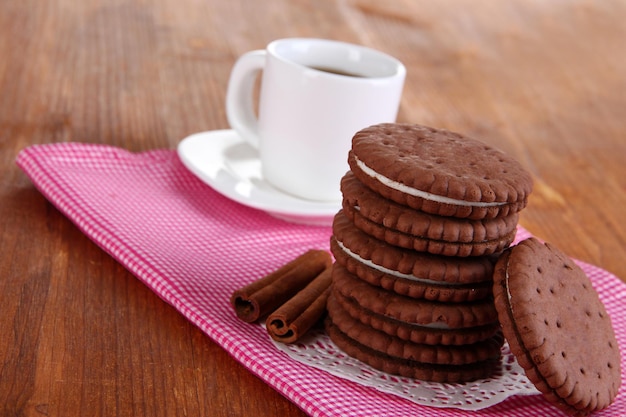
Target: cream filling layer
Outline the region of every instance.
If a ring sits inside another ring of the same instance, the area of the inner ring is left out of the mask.
[[[507,262],[505,270],[505,279],[504,279],[507,296],[508,304],[510,312],[513,313],[513,307],[511,302],[512,298],[511,291],[510,293],[509,278],[509,273],[508,268],[510,256],[509,254],[509,259],[508,257]]]
[[[440,203],[474,207],[494,207],[508,204],[505,202],[470,202],[451,198],[434,194],[416,189],[405,185],[399,182],[393,180],[377,172],[369,167],[355,156],[355,159],[358,167],[367,175],[375,179],[386,186],[393,189],[412,196],[422,198],[426,200],[433,201]]]

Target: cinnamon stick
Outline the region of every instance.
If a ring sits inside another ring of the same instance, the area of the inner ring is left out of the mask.
[[[292,343],[296,341],[316,323],[317,323],[324,314],[326,310],[326,303],[330,293],[331,287],[331,275],[332,267],[329,266],[303,289],[292,298],[267,317],[266,324],[267,331],[274,340],[284,343]]]
[[[331,256],[328,252],[321,250],[309,250],[292,261],[266,276],[246,286],[235,291],[229,300],[233,306],[238,317],[247,322],[253,322],[270,313],[291,298],[328,267],[332,264]]]

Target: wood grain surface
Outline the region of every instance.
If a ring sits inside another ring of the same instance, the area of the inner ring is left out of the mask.
[[[401,59],[409,69],[398,120],[452,129],[481,139],[513,155],[532,173],[536,186],[520,223],[535,235],[553,243],[573,257],[592,263],[626,279],[626,24],[626,2],[614,0],[495,1],[357,0],[228,0],[4,0],[0,2],[0,332],[0,416],[251,416],[302,416],[303,412],[251,374],[94,244],[42,197],[13,161],[20,149],[33,144],[72,141],[109,144],[135,151],[174,147],[190,133],[228,127],[223,106],[230,69],[238,56],[278,38],[298,36],[332,38],[378,48]]]

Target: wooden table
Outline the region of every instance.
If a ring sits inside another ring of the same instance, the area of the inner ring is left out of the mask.
[[[109,144],[135,151],[175,147],[182,138],[195,132],[228,127],[223,106],[229,71],[239,54],[262,47],[274,38],[298,36],[332,38],[364,44],[387,52],[402,60],[409,70],[398,120],[448,128],[483,139],[516,157],[533,174],[536,187],[520,223],[534,234],[553,243],[573,257],[593,263],[626,279],[626,58],[626,1],[513,1],[505,2],[468,0],[438,2],[409,0],[382,2],[375,0],[315,1],[175,0],[3,0],[0,4],[0,356],[0,415],[169,416],[294,416],[304,413],[249,372],[94,244],[45,200],[13,162],[19,150],[31,144],[71,141]]]

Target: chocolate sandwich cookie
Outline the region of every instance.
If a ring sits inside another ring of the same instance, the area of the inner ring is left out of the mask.
[[[491,296],[492,277],[494,258],[489,256],[460,258],[435,255],[396,247],[365,233],[359,229],[340,211],[335,217],[333,223],[333,237],[331,237],[331,250],[337,262],[366,282],[403,295],[415,298],[425,298],[429,300],[458,302],[476,300]]]
[[[481,300],[492,296],[492,285],[491,276],[485,276],[484,281],[467,283],[449,283],[426,279],[422,279],[411,274],[404,274],[381,267],[359,257],[342,245],[333,236],[330,246],[337,264],[343,266],[351,273],[371,284],[407,297],[425,299],[432,301],[451,302],[463,302]]]
[[[328,301],[328,313],[334,325],[342,332],[352,339],[371,349],[393,357],[412,360],[423,363],[454,365],[462,365],[481,361],[500,356],[500,350],[504,340],[501,332],[497,332],[488,339],[469,344],[459,345],[439,345],[415,343],[401,339],[365,325],[352,317],[340,307],[332,294]]]
[[[492,218],[508,215],[519,211],[526,206],[528,197],[532,190],[532,178],[516,160],[500,151],[479,141],[450,131],[411,124],[386,123],[365,128],[354,135],[348,158],[349,164],[356,177],[368,187],[387,198],[402,204],[433,214],[474,219]]]
[[[499,331],[500,327],[498,322],[480,326],[452,329],[437,328],[429,326],[424,326],[405,322],[380,314],[375,313],[363,307],[354,300],[350,299],[335,291],[331,291],[334,301],[327,304],[327,309],[330,311],[338,305],[346,313],[363,324],[392,336],[415,343],[437,345],[464,345],[479,342],[491,338]]]
[[[495,302],[504,334],[513,352],[529,378],[549,401],[566,412],[575,415],[584,415],[608,407],[617,394],[621,383],[620,353],[610,319],[589,278],[572,260],[552,245],[543,244],[534,238],[530,238],[507,250],[498,261],[494,275],[494,290]]]
[[[389,355],[368,347],[351,338],[340,330],[328,316],[325,322],[325,329],[331,340],[346,354],[380,371],[405,377],[445,383],[462,383],[492,376],[500,368],[500,356],[481,361],[463,365],[437,364],[425,363],[414,360],[401,358]]]
[[[514,241],[519,214],[515,213],[494,219],[472,220],[434,215],[399,204],[374,192],[360,182],[351,171],[341,179],[341,189],[343,196],[343,211],[355,226],[367,233],[396,246],[448,256],[480,256],[502,251]]]
[[[492,299],[461,303],[446,303],[406,297],[371,285],[350,273],[340,265],[334,264],[332,272],[332,289],[366,309],[378,314],[400,321],[438,329],[454,329],[486,325],[497,322],[498,318]]]

